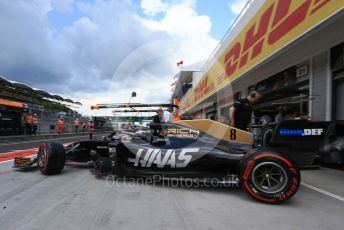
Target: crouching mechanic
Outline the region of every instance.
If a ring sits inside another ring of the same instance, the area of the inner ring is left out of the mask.
[[[245,99],[241,99],[237,100],[229,110],[230,120],[230,126],[246,131],[250,122],[251,118],[252,110],[252,105],[257,102],[262,98],[262,97],[263,96],[256,91],[252,91]]]

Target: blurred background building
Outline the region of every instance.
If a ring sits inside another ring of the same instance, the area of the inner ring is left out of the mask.
[[[236,99],[245,97],[253,90],[257,90],[263,94],[263,99],[254,106],[255,112],[253,119],[255,123],[262,122],[271,122],[281,107],[294,116],[306,117],[318,121],[335,121],[341,124],[344,120],[344,55],[344,1],[330,1],[326,0],[314,1],[280,1],[276,0],[262,1],[249,1],[228,31],[217,48],[205,63],[182,67],[171,99],[180,98],[180,114],[186,114],[199,118],[208,118],[229,124],[229,108]]]
[[[0,136],[9,135],[19,135],[24,134],[24,119],[27,114],[37,114],[39,121],[37,133],[40,134],[56,132],[57,119],[60,118],[64,119],[65,123],[65,132],[72,132],[74,125],[74,119],[81,116],[71,108],[81,106],[81,102],[76,102],[70,99],[64,98],[62,96],[50,94],[50,93],[43,90],[34,88],[25,83],[12,81],[8,80],[4,77],[0,76]]]

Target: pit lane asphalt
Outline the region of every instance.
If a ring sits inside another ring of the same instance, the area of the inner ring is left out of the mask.
[[[343,229],[344,221],[344,202],[337,197],[344,197],[344,187],[343,180],[344,172],[325,168],[302,171],[302,181],[306,186],[302,185],[296,195],[287,203],[280,205],[269,205],[260,203],[253,200],[241,189],[235,188],[176,187],[170,184],[145,185],[141,183],[135,183],[131,180],[127,182],[107,183],[105,179],[96,179],[85,166],[66,166],[61,175],[49,176],[41,175],[37,168],[30,171],[13,170],[11,167],[14,162],[0,163],[0,230],[15,229],[114,229],[145,229],[149,230],[172,229],[227,229],[294,229]],[[18,145],[7,148],[11,150],[18,148]],[[36,147],[36,143],[32,143],[28,148]],[[325,190],[328,194],[320,192]],[[70,143],[70,139],[64,141]]]
[[[27,149],[36,148],[42,143],[49,140],[54,140],[58,141],[62,143],[68,143],[75,142],[81,140],[86,140],[90,137],[86,134],[82,134],[78,135],[73,136],[65,137],[54,138],[42,140],[22,141],[9,143],[0,143],[0,154],[12,151],[19,150],[23,150]],[[105,133],[103,134],[94,134],[94,138],[100,137],[106,135],[110,134],[109,133]]]

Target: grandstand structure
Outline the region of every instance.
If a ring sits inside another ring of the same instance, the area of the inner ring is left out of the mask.
[[[24,118],[26,114],[37,114],[39,121],[38,133],[44,133],[55,132],[57,118],[65,118],[66,131],[72,131],[74,118],[80,115],[72,108],[77,108],[83,105],[79,102],[74,101],[68,98],[64,98],[59,95],[52,94],[44,90],[35,88],[25,83],[13,81],[9,80],[2,76],[0,76],[0,136],[15,135],[20,135],[24,134]]]

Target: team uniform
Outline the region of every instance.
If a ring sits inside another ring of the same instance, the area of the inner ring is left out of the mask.
[[[39,123],[37,115],[34,115],[32,118],[32,134],[36,135],[37,134],[38,124]]]
[[[252,108],[248,100],[246,99],[238,99],[233,105],[234,108],[236,109],[234,115],[234,127],[242,130],[247,131],[247,127],[250,122],[251,118]]]

